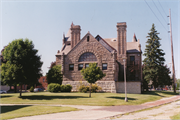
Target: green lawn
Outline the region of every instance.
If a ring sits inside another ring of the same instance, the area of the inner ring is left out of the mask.
[[[1,103],[4,104],[56,104],[75,105],[86,105],[103,106],[122,105],[136,105],[141,104],[147,102],[158,100],[164,97],[169,97],[174,95],[173,92],[166,92],[168,91],[160,92],[156,92],[152,91],[150,92],[146,92],[143,94],[127,94],[128,100],[128,102],[125,102],[124,99],[124,93],[92,93],[92,97],[90,98],[88,97],[89,93],[52,93],[48,92],[30,93],[23,93],[21,98],[17,97],[19,96],[19,93],[6,94],[2,94],[1,97]]]
[[[47,114],[61,112],[65,112],[78,110],[78,109],[70,107],[65,107],[49,106],[39,106],[23,105],[14,105],[12,106],[1,106],[1,119],[10,119],[19,117],[32,116],[36,115]]]

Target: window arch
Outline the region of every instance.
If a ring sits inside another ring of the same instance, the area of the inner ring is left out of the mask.
[[[80,57],[78,62],[89,61],[97,61],[97,60],[96,56],[92,53],[91,52],[87,52],[83,54],[80,56]]]

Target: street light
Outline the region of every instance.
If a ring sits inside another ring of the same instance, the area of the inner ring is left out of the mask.
[[[123,58],[124,66],[124,78],[125,90],[125,102],[128,102],[127,96],[126,85],[126,75],[125,64],[127,57],[123,57],[122,60]]]

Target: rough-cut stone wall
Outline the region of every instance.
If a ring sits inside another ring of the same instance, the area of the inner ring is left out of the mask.
[[[84,68],[86,63],[91,63],[96,62],[100,68],[101,70],[102,68],[102,63],[107,63],[107,70],[103,70],[103,73],[106,73],[106,76],[101,80],[104,81],[114,81],[115,72],[113,69],[113,65],[115,64],[113,58],[113,54],[111,53],[105,48],[89,33],[87,33],[82,39],[68,54],[64,56],[64,68],[63,73],[64,73],[63,77],[63,81],[76,81],[83,80],[82,76],[79,70],[78,69],[78,64],[83,64]],[[87,52],[91,52],[96,56],[97,60],[98,61],[84,62],[78,62],[80,56],[84,53],[86,53]],[[69,71],[69,64],[74,64],[74,69],[73,71]],[[89,36],[89,43],[87,40],[87,36]]]
[[[82,81],[84,85],[85,84],[88,85],[88,83],[84,80],[83,79],[81,74],[79,70],[78,69],[78,64],[83,64],[84,69],[85,68],[85,64],[88,63],[93,63],[92,61],[90,62],[78,62],[80,56],[84,53],[89,52],[93,53],[96,57],[98,61],[94,61],[102,71],[102,63],[107,63],[107,70],[103,70],[103,73],[106,73],[106,77],[103,78],[103,79],[96,82],[98,85],[102,87],[103,91],[108,92],[124,92],[124,82],[118,82],[118,80],[120,81],[124,80],[124,63],[122,58],[127,57],[127,59],[125,65],[126,70],[128,68],[127,64],[129,63],[130,57],[132,54],[126,54],[127,45],[126,40],[126,23],[118,23],[117,26],[117,35],[118,47],[116,53],[111,53],[95,39],[89,32],[79,41],[80,37],[80,27],[78,27],[78,30],[74,30],[75,32],[76,33],[72,32],[71,45],[72,47],[69,53],[64,55],[57,55],[56,58],[56,65],[61,64],[62,66],[63,78],[63,84],[70,84],[73,86],[73,90],[77,92],[77,86],[81,83],[78,81]],[[141,82],[139,81],[137,82],[127,82],[127,92],[130,93],[141,93]],[[134,54],[135,55],[135,59],[141,63],[141,53],[140,56]],[[70,64],[74,64],[74,69],[73,71],[69,71],[69,66]],[[138,76],[141,76],[142,79],[142,72],[141,68],[139,72],[138,70]],[[89,41],[87,41],[87,36],[89,36]],[[73,39],[74,41],[75,39],[75,45],[74,43]],[[140,50],[140,45],[139,48]]]
[[[116,85],[115,81],[97,81],[97,83],[96,81],[97,85],[101,87],[102,89],[102,91],[107,92],[116,93]],[[73,89],[72,87],[72,91],[78,91],[78,86],[80,85],[80,81],[64,81],[61,83],[66,85],[67,84],[68,84],[72,85]],[[83,83],[81,84],[88,85],[90,84],[86,81],[81,81]]]
[[[141,82],[128,82],[126,83],[127,93],[140,94],[141,92]],[[124,82],[116,82],[116,89],[118,93],[124,93],[125,91]]]

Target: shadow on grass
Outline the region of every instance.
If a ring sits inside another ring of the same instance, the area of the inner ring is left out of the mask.
[[[13,105],[11,106],[1,106],[1,113],[4,113],[12,111],[26,107],[32,106],[30,105]]]
[[[170,91],[146,91],[141,94],[155,95],[162,97],[166,97],[164,96],[159,94],[173,95],[178,95],[178,93],[174,93]]]
[[[126,98],[124,97],[117,97],[113,96],[115,97],[111,96],[113,97],[106,97],[108,98],[119,99],[124,100]],[[127,97],[129,101],[130,100],[138,100],[135,98],[131,98]]]
[[[29,96],[22,96],[18,98],[25,99],[36,100],[40,100],[45,99],[46,100],[59,99],[72,99],[83,98],[87,98],[89,97],[81,96],[51,96],[37,95],[33,95]]]
[[[4,95],[2,96],[1,97],[1,98],[12,97],[12,95]]]
[[[169,95],[179,95],[179,92],[173,93],[175,92],[169,91],[162,91],[161,93]]]

